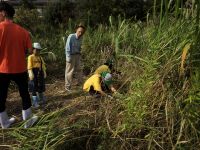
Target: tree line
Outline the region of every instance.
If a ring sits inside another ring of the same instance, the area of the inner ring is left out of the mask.
[[[43,11],[43,16],[45,21],[49,24],[53,25],[53,26],[61,24],[66,23],[71,19],[75,20],[79,20],[83,22],[87,22],[89,25],[94,26],[100,23],[102,24],[106,24],[107,23],[109,19],[107,19],[111,16],[115,18],[119,16],[123,17],[124,19],[139,20],[143,21],[146,19],[147,13],[153,13],[151,12],[155,10],[155,4],[156,6],[156,12],[160,13],[159,12],[162,4],[163,10],[164,10],[168,7],[167,5],[171,6],[170,7],[168,11],[174,11],[175,5],[179,5],[179,7],[189,6],[192,2],[192,0],[94,0],[56,0],[58,1],[49,2],[48,7],[47,5]],[[35,7],[32,1],[28,0],[21,0],[21,6],[22,6],[29,9],[34,9]]]

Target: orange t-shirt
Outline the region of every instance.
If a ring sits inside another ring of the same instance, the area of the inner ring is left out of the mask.
[[[32,48],[32,45],[30,37],[29,32],[27,31],[23,28],[9,20],[7,20],[0,23],[0,73],[21,73],[26,71],[27,69],[26,56],[26,52],[27,50]]]

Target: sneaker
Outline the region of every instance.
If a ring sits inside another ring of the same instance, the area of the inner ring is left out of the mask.
[[[99,94],[94,94],[93,97],[97,99],[101,98],[101,95]]]
[[[24,128],[28,128],[32,126],[34,125],[32,124],[35,124],[38,119],[38,116],[35,115],[33,116],[29,119],[27,120],[24,126]]]
[[[65,87],[65,89],[67,92],[71,92],[71,88],[69,87]]]
[[[34,105],[33,103],[33,108],[37,109],[38,108],[41,106],[37,103],[35,103]]]

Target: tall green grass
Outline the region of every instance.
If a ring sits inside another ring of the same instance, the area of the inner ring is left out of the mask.
[[[200,115],[199,108],[200,102],[199,87],[200,75],[198,67],[199,29],[199,2],[196,3],[193,9],[196,15],[191,13],[186,16],[180,6],[182,6],[181,2],[177,0],[175,4],[175,11],[172,15],[168,11],[171,1],[161,1],[165,6],[165,11],[161,8],[159,17],[157,11],[155,4],[153,16],[145,23],[140,21],[134,22],[120,18],[115,19],[110,16],[109,25],[100,25],[93,29],[89,27],[85,35],[82,52],[84,65],[90,67],[92,71],[101,64],[108,58],[115,57],[115,68],[121,72],[121,75],[113,75],[117,83],[121,85],[118,90],[123,95],[115,96],[114,100],[103,99],[97,100],[86,96],[82,96],[65,107],[59,110],[42,115],[38,123],[32,128],[24,130],[21,123],[13,128],[0,132],[0,138],[4,139],[2,145],[19,149],[38,149],[117,149],[200,149],[199,140],[200,132],[199,121]],[[46,44],[58,45],[60,49],[57,53],[61,56],[61,48],[64,44],[60,40],[66,32],[62,32],[54,42],[46,41]],[[182,76],[180,76],[181,62],[184,62],[184,71]],[[191,44],[191,48],[184,55],[187,44]],[[70,32],[67,29],[66,33]]]

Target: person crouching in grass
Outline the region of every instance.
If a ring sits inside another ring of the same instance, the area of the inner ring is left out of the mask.
[[[103,72],[100,74],[96,74],[92,75],[89,79],[88,78],[84,84],[83,89],[85,92],[89,92],[90,95],[97,97],[106,96],[110,98],[111,98],[113,97],[109,94],[112,92],[115,93],[116,91],[116,90],[112,85],[112,75],[108,72]]]

